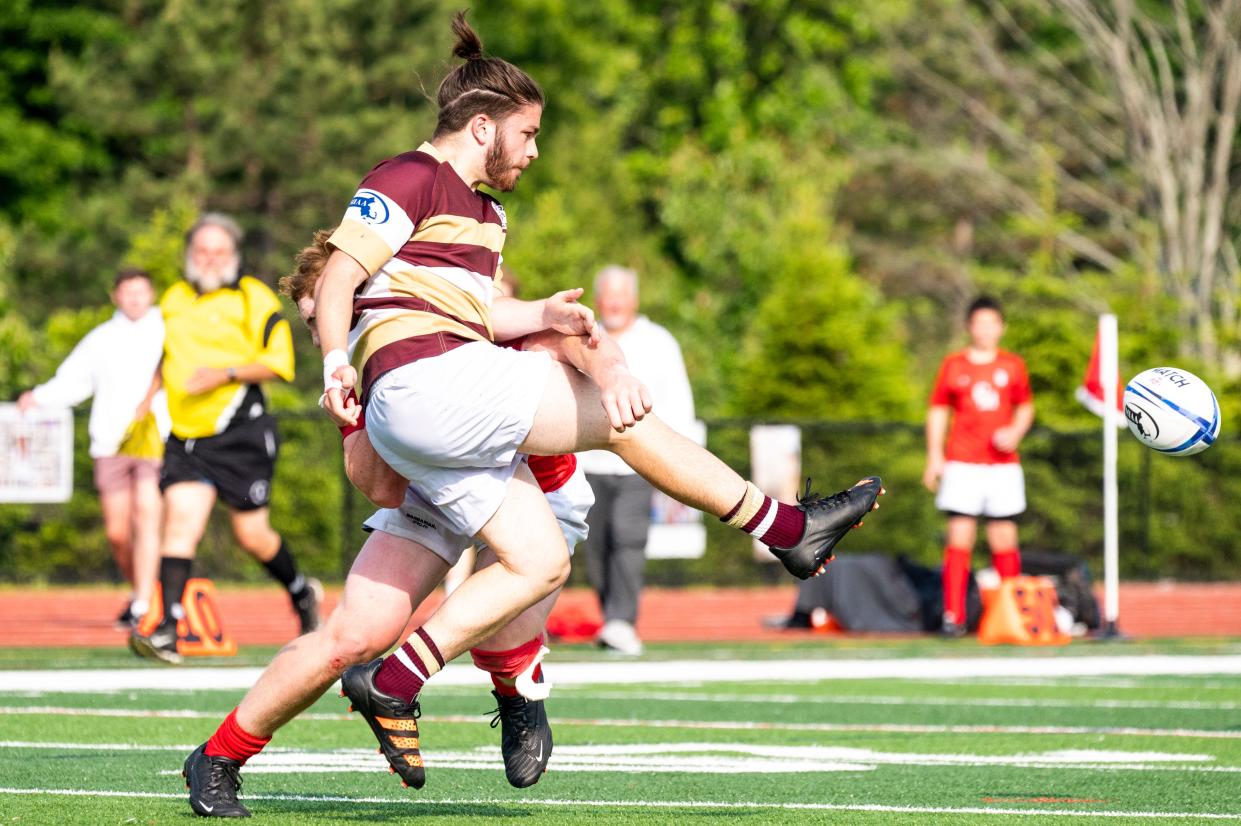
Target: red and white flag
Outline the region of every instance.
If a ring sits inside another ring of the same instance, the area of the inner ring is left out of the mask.
[[[1086,408],[1099,417],[1104,417],[1104,388],[1101,375],[1100,354],[1100,338],[1097,332],[1091,357],[1082,383],[1076,390],[1075,396]],[[1124,385],[1118,372],[1115,379],[1117,388],[1116,393],[1116,400],[1117,410],[1123,413],[1123,401]],[[1118,421],[1118,426],[1124,426],[1123,417]]]

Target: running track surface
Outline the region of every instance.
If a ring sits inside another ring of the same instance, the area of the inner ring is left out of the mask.
[[[796,586],[747,589],[646,589],[642,598],[638,631],[646,641],[771,641],[816,635],[811,631],[779,631],[762,627],[763,617],[787,615],[794,602]],[[118,589],[7,589],[0,591],[0,646],[115,646],[124,642],[125,634],[114,629],[111,622],[121,608],[124,593]],[[1120,585],[1120,629],[1133,637],[1217,635],[1241,637],[1241,583],[1203,584],[1132,583]],[[261,588],[223,589],[217,596],[227,629],[240,645],[282,644],[296,635],[296,623],[286,596],[278,590]],[[576,588],[561,595],[555,618],[599,621],[598,607],[593,592]],[[438,593],[426,601],[411,625],[421,622],[440,602]],[[334,607],[339,591],[329,591],[324,612]]]

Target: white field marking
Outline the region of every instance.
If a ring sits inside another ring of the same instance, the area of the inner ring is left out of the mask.
[[[994,807],[940,807],[873,804],[838,804],[811,802],[638,801],[576,800],[525,798],[446,798],[438,799],[329,796],[324,795],[250,794],[243,797],[244,801],[279,801],[336,804],[374,804],[413,808],[425,808],[437,806],[490,806],[578,808],[759,810],[871,812],[901,814],[958,814],[1098,818],[1140,818],[1182,820],[1210,820],[1241,821],[1241,813],[1219,812],[1143,811]],[[0,787],[0,794],[15,795],[130,798],[146,799],[185,800],[185,795],[176,793],[70,789],[12,788]]]
[[[667,743],[578,746],[560,746],[555,752],[554,769],[567,772],[741,774],[854,772],[871,771],[885,764],[929,767],[952,766],[982,768],[998,766],[1037,769],[1092,771],[1165,771],[1191,773],[1241,773],[1241,766],[1203,765],[1215,761],[1213,755],[1140,751],[1067,749],[1009,755],[887,752],[847,747],[761,745],[735,743]],[[349,772],[379,772],[387,767],[384,759],[369,749],[348,748],[311,751],[285,747],[268,748],[247,763],[247,772],[285,774]],[[424,757],[429,767],[474,770],[495,770],[503,767],[500,751],[494,747],[481,747],[471,750],[425,752]],[[188,744],[158,745],[52,743],[0,741],[0,748],[24,748],[62,751],[128,751],[189,753],[194,747]],[[168,769],[159,774],[176,775],[180,770]]]
[[[552,764],[556,771],[608,773],[779,774],[873,771],[883,764],[926,767],[947,766],[986,768],[998,766],[1081,771],[1167,771],[1190,772],[1213,771],[1241,773],[1241,767],[1205,766],[1216,759],[1211,755],[1140,751],[1066,750],[1008,755],[988,755],[886,752],[857,748],[810,746],[760,746],[738,743],[668,743],[578,746],[562,746],[556,750]],[[368,750],[363,752],[286,751],[260,754],[247,763],[247,772],[289,774],[381,771],[387,767],[385,759]],[[483,747],[470,750],[424,752],[428,767],[491,771],[504,768],[499,748]]]
[[[1122,727],[990,725],[956,724],[952,725],[887,723],[864,724],[836,723],[794,723],[714,720],[710,721],[607,718],[578,718],[555,716],[556,724],[568,726],[703,730],[743,730],[766,731],[940,734],[1055,735],[1086,735],[1224,739],[1241,739],[1241,730],[1173,729]],[[149,718],[222,719],[222,713],[187,710],[98,709],[42,706],[38,707],[0,707],[0,714],[13,714]],[[490,713],[475,715],[444,715],[424,714],[420,719],[428,723],[471,724],[490,723]],[[352,714],[303,713],[295,719],[328,722],[357,720]],[[0,741],[1,748],[9,741]]]
[[[1176,701],[1140,700],[1020,698],[934,697],[867,695],[723,694],[668,691],[664,692],[597,692],[586,689],[572,694],[574,699],[649,701],[714,702],[726,703],[749,702],[780,704],[827,704],[914,706],[945,706],[966,708],[975,706],[1045,708],[1165,709],[1215,711],[1241,709],[1241,702],[1213,701]]]
[[[1241,655],[1197,656],[1152,655],[1080,656],[1052,655],[1047,656],[943,659],[931,658],[826,660],[674,660],[666,661],[549,663],[558,685],[595,685],[744,682],[813,681],[851,679],[904,679],[925,680],[1013,677],[1147,676],[1152,675],[1241,675]],[[109,669],[0,671],[0,692],[11,693],[26,691],[88,693],[124,690],[237,690],[250,688],[262,671],[257,668],[190,667],[161,669]],[[431,686],[489,685],[489,676],[470,665],[454,662],[434,677]]]

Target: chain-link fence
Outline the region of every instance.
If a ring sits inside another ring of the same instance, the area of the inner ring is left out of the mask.
[[[1225,437],[1202,455],[1184,458],[1167,458],[1120,434],[1121,576],[1138,579],[1220,580],[1241,578],[1241,506],[1241,440]],[[881,551],[936,565],[943,543],[943,520],[921,482],[924,460],[923,430],[919,424],[802,422],[802,469],[821,493],[829,493],[873,473],[881,474],[890,493],[863,529],[847,538],[841,552]],[[318,410],[277,413],[283,440],[272,499],[272,523],[287,539],[306,571],[331,580],[341,579],[365,537],[359,526],[372,507],[343,478],[339,435]],[[89,582],[115,579],[92,485],[84,416],[78,416],[74,496],[62,505],[0,505],[0,580],[11,582]],[[1101,501],[1101,433],[1034,430],[1022,446],[1030,507],[1021,524],[1022,547],[1080,554],[1098,572],[1102,544]],[[756,563],[747,538],[707,517],[707,551],[700,560],[654,560],[648,567],[648,583],[661,585],[720,584],[738,585],[779,580],[780,567]],[[201,567],[219,580],[264,581],[265,573],[236,548],[222,511],[218,508],[198,553]],[[708,421],[708,446],[743,475],[749,471],[749,420]]]

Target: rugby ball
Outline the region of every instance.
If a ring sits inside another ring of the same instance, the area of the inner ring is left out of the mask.
[[[1129,429],[1139,441],[1153,449],[1169,455],[1184,456],[1199,453],[1212,445],[1220,432],[1221,416],[1217,399],[1206,383],[1192,373],[1172,367],[1158,367],[1141,372],[1127,383],[1124,393],[1124,412]]]

